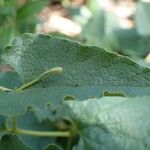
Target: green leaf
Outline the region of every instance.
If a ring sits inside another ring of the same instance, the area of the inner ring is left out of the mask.
[[[119,150],[121,149],[126,150],[137,149],[142,150],[146,150],[150,149],[150,121],[149,117],[150,109],[149,110],[150,104],[150,100],[149,102],[150,97],[138,97],[134,98],[116,97],[104,97],[100,99],[91,99],[84,101],[73,101],[65,102],[65,106],[61,108],[64,110],[60,113],[63,117],[62,112],[64,112],[66,117],[72,118],[72,120],[76,122],[78,129],[79,129],[80,139],[78,143],[73,150],[97,150],[102,149],[106,150],[111,149]]]
[[[41,74],[46,71],[50,68],[58,66],[63,68],[63,72],[59,75],[50,75],[32,86],[28,89],[21,92],[7,92],[0,94],[0,114],[7,116],[18,115],[25,112],[27,107],[31,105],[37,108],[44,108],[45,104],[49,103],[53,106],[57,106],[67,95],[71,95],[78,99],[86,99],[90,97],[101,96],[103,95],[103,92],[107,91],[111,93],[122,93],[127,96],[146,95],[150,95],[150,69],[141,67],[137,64],[128,58],[119,55],[115,53],[110,53],[99,47],[88,46],[84,46],[76,42],[69,40],[58,38],[54,38],[50,36],[39,35],[31,34],[24,34],[23,36],[19,37],[12,41],[11,46],[7,47],[5,52],[2,57],[6,64],[10,64],[19,74],[24,83],[28,82],[35,79]]]
[[[3,6],[15,6],[16,7],[18,2],[20,1],[18,0],[12,0],[14,1],[10,0],[4,0],[3,4],[5,5]]]
[[[6,48],[6,52],[2,56],[4,62],[11,65],[19,74],[21,78],[25,83],[32,80],[50,68],[58,66],[63,68],[63,73],[57,76],[50,76],[44,79],[40,82],[31,88],[41,87],[41,91],[46,88],[50,90],[55,91],[49,93],[50,98],[55,99],[57,98],[52,95],[58,94],[61,99],[67,95],[71,95],[81,99],[86,98],[90,96],[98,96],[102,95],[103,91],[120,92],[130,96],[141,95],[150,95],[150,69],[141,67],[137,64],[128,58],[119,55],[115,53],[111,53],[106,51],[102,48],[93,46],[84,46],[78,43],[73,41],[60,38],[54,38],[50,36],[39,35],[31,34],[25,34],[12,41],[11,46]]]
[[[21,34],[27,32],[35,32],[35,27],[37,23],[38,19],[36,16],[42,9],[42,8],[48,4],[48,0],[41,0],[43,1],[39,0],[30,0],[26,2],[22,7],[17,10],[17,29]]]
[[[7,21],[7,24],[3,25],[0,26],[0,54],[1,54],[4,47],[5,45],[6,47],[6,44],[10,41],[14,34],[14,29],[11,24],[10,25]]]
[[[17,29],[20,34],[24,33],[28,32],[26,33],[31,33],[35,32],[35,28],[37,23],[37,18],[36,17],[32,17],[25,20],[20,21],[22,22],[18,22],[17,27]]]
[[[30,17],[34,16],[36,14],[45,6],[46,6],[47,3],[48,5],[48,0],[41,0],[43,1],[39,0],[35,0],[33,1],[31,0],[29,1],[24,5],[17,11],[17,21],[22,21],[29,18]]]
[[[0,6],[1,11],[0,12],[0,17],[14,17],[15,13],[16,13],[15,10],[15,6],[13,5],[6,5],[4,6]]]
[[[32,149],[23,143],[17,136],[13,135],[6,135],[8,134],[4,135],[1,139],[0,144],[0,150],[32,150]]]

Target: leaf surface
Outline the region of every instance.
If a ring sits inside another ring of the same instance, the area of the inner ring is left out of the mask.
[[[40,109],[44,108],[47,103],[54,104],[58,104],[58,101],[55,101],[49,98],[49,93],[50,91],[46,89],[41,91],[41,89],[38,89],[34,90],[27,90],[23,92],[18,93],[16,92],[4,92],[0,94],[0,114],[6,116],[10,116],[19,115],[25,113],[26,110],[28,106],[35,106],[36,108],[40,108]]]
[[[75,101],[65,102],[65,107],[62,108],[65,110],[66,117],[72,118],[77,124],[79,131],[80,135],[80,139],[78,143],[74,148],[74,150],[92,150],[90,149],[97,150],[102,149],[104,150],[111,149],[120,150],[118,149],[129,150],[133,149],[142,150],[146,150],[150,149],[150,114],[149,116],[150,111],[149,106],[150,108],[150,97],[138,97],[134,98],[116,97],[104,97],[100,99],[91,99],[84,101]]]
[[[85,88],[87,92],[91,91],[97,91],[96,94],[91,94],[91,96],[95,96],[100,95],[105,91],[116,91],[125,93],[125,94],[133,96],[138,95],[149,95],[150,91],[150,69],[141,67],[137,64],[128,58],[119,55],[115,53],[111,53],[104,50],[103,48],[91,46],[84,46],[76,42],[69,40],[58,38],[54,38],[50,36],[39,35],[31,34],[25,34],[12,41],[11,46],[6,48],[7,52],[2,55],[3,61],[9,64],[16,69],[24,83],[32,80],[39,75],[50,68],[58,66],[62,67],[64,71],[61,75],[57,76],[53,76],[51,75],[42,80],[38,85],[38,87],[51,88],[57,88],[62,87],[68,89],[74,93],[74,89],[78,89],[78,93],[83,92]],[[66,92],[65,94],[71,94]],[[75,96],[79,96],[76,93]]]
[[[43,108],[48,101],[52,105],[56,105],[60,104],[67,95],[71,95],[78,99],[86,99],[92,97],[102,96],[105,91],[115,92],[124,94],[128,96],[145,95],[150,95],[150,69],[141,67],[137,64],[128,58],[119,55],[115,53],[111,53],[106,51],[102,48],[93,46],[85,46],[73,41],[65,39],[59,38],[55,38],[50,36],[30,34],[25,34],[17,38],[12,41],[11,45],[6,48],[5,52],[2,56],[4,62],[11,65],[18,72],[21,79],[24,83],[28,82],[34,79],[41,74],[47,70],[54,67],[63,67],[63,72],[59,75],[49,75],[45,77],[40,81],[29,88],[19,93],[15,92],[6,92],[0,94],[0,103],[1,101],[0,110],[0,114],[11,116],[25,112],[27,106],[33,105],[38,108]]]

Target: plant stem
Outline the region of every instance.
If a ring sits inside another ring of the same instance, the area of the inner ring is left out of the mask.
[[[28,87],[29,87],[34,84],[41,80],[43,77],[49,74],[54,74],[55,75],[59,74],[63,71],[62,67],[55,67],[51,69],[46,71],[46,72],[43,73],[39,76],[33,80],[27,83],[26,83],[20,87],[15,90],[18,92]]]
[[[15,130],[12,128],[8,128],[7,126],[6,131],[9,132],[21,135],[38,136],[36,137],[40,136],[38,137],[72,137],[72,135],[70,131],[39,131],[25,130],[17,128]]]
[[[2,86],[0,86],[0,91],[3,92],[10,91],[11,92],[15,92],[13,90]]]
[[[69,131],[39,131],[29,130],[21,129],[17,127],[17,119],[15,115],[13,118],[13,127],[11,128],[8,127],[6,119],[4,125],[4,130],[9,133],[12,133],[20,135],[25,135],[39,137],[63,137],[70,138],[75,137],[73,136],[79,133],[77,132],[72,132],[71,130]]]

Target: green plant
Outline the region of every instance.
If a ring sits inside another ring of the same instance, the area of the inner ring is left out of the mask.
[[[0,0],[0,51],[14,36],[27,32],[33,32],[35,31],[35,27],[37,23],[38,19],[36,15],[42,8],[48,4],[48,0],[30,0],[26,1],[14,0]]]
[[[142,67],[127,57],[122,56],[115,53],[109,52],[100,47],[83,45],[77,42],[61,38],[43,35],[29,34],[25,34],[14,39],[5,49],[2,55],[2,63],[11,65],[15,70],[15,72],[0,73],[0,114],[1,134],[0,149],[3,150],[10,149],[16,150],[20,149],[24,150],[42,150],[61,149],[86,150],[113,149],[118,150],[122,149],[126,150],[135,149],[145,150],[150,149],[150,121],[149,117],[150,109],[150,69]],[[10,83],[10,79],[15,77],[15,81]]]

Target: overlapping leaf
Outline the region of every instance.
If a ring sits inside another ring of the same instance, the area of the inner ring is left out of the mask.
[[[97,150],[101,149],[105,150],[110,149],[121,150],[119,149],[128,150],[134,149],[141,150],[146,150],[150,149],[150,121],[149,117],[150,111],[149,106],[150,108],[150,97],[129,98],[119,97],[106,97],[99,99],[90,99],[86,101],[75,101],[65,102],[65,107],[62,108],[65,110],[65,116],[70,117],[77,123],[80,135],[80,139],[78,144],[74,148],[74,150]]]

